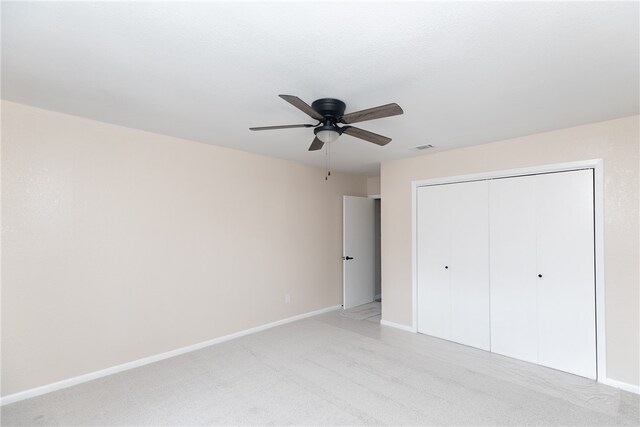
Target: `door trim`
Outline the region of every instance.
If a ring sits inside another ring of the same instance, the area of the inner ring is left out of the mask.
[[[470,181],[487,180],[536,174],[588,169],[594,169],[594,215],[595,267],[596,333],[597,382],[607,383],[606,367],[605,302],[604,247],[604,199],[603,194],[604,182],[603,159],[591,159],[581,161],[544,165],[522,168],[454,176],[441,177],[423,180],[416,180],[411,182],[412,214],[412,322],[411,330],[417,333],[417,226],[417,191],[418,187]]]

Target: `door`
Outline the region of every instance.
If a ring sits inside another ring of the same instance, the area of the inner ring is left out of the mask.
[[[491,351],[497,353],[538,364],[537,290],[536,207],[535,189],[536,185],[536,176],[524,176],[504,179],[498,179],[490,181],[490,289],[491,311]]]
[[[491,351],[590,378],[596,379],[596,362],[593,173],[591,169],[492,180],[490,185],[491,273]]]
[[[419,187],[417,193],[417,208],[418,328],[419,332],[488,350],[490,346],[489,285],[488,186],[486,181]]]
[[[489,232],[488,181],[477,181],[453,185],[450,192],[451,240],[451,251],[449,268],[451,292],[452,341],[486,350],[490,350],[490,314],[489,291]]]
[[[539,175],[536,182],[537,210],[538,318],[539,364],[594,379],[596,378],[596,344],[594,244],[593,170],[581,170],[569,172]]]
[[[450,259],[451,241],[450,222],[451,216],[447,185],[437,185],[417,188],[417,213],[416,217],[417,235],[417,262],[418,332],[444,339],[451,340],[451,295],[449,271],[448,267]]]
[[[375,244],[374,240],[375,226],[374,218],[375,210],[374,199],[351,196],[343,196],[343,307],[346,309],[374,301]]]

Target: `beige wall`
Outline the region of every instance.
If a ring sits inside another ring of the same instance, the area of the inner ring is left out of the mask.
[[[381,181],[379,176],[375,177],[371,177],[367,178],[366,184],[367,186],[367,195],[370,196],[376,196],[380,195],[381,187]]]
[[[2,122],[2,396],[192,344],[342,302],[342,194],[366,196],[366,178],[335,173],[325,182],[324,171],[282,160],[139,131],[10,103],[2,102]],[[291,304],[284,304],[284,293],[291,293]]]
[[[607,377],[637,386],[640,382],[640,358],[639,211],[639,116],[620,119],[461,149],[447,151],[401,160],[383,162],[381,167],[382,221],[382,276],[383,320],[411,326],[412,320],[411,269],[412,250],[411,227],[411,181],[418,180],[600,158],[604,160],[605,283],[607,358]]]

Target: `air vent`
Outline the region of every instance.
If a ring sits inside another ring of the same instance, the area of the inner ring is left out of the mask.
[[[417,150],[424,150],[434,148],[433,145],[429,144],[425,144],[427,145],[424,145],[413,147]]]

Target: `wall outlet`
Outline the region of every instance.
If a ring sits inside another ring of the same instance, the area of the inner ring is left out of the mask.
[[[291,297],[289,293],[288,293],[287,294],[286,293],[284,297],[284,301],[287,305],[288,304],[291,302]]]

